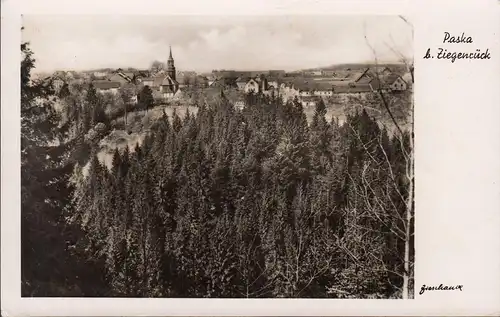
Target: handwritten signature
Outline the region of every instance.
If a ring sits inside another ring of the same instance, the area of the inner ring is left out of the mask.
[[[421,288],[419,294],[421,295],[426,291],[437,291],[435,290],[449,291],[458,290],[463,291],[463,285],[449,286],[441,284],[438,286],[426,286],[424,283]]]

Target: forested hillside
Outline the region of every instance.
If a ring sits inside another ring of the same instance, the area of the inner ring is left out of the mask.
[[[197,114],[187,112],[182,118],[175,112],[154,122],[142,144],[114,151],[111,169],[99,162],[100,142],[120,115],[113,116],[91,88],[78,100],[71,92],[58,96],[66,105],[60,118],[48,101],[41,112],[34,99],[52,99],[50,91],[42,93],[29,76],[33,61],[28,53],[22,65],[23,176],[23,296],[217,297],[232,298],[298,297],[321,298],[398,298],[411,296],[414,257],[413,246],[413,183],[411,136],[410,132],[390,133],[364,110],[347,115],[344,123],[325,120],[326,106],[320,101],[309,125],[304,110],[298,100],[283,104],[281,99],[249,95],[248,107],[241,111],[235,109],[222,92],[213,102],[199,104]],[[48,149],[55,154],[47,157],[41,149]]]

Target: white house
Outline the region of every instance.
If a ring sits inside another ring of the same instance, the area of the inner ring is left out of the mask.
[[[258,94],[260,86],[258,82],[254,79],[250,79],[246,84],[244,89],[246,93],[250,93],[248,92],[252,91]]]
[[[245,107],[245,102],[243,100],[239,100],[235,102],[234,107],[235,109],[239,110],[243,110]]]
[[[105,78],[107,75],[107,73],[102,71],[95,71],[93,74],[94,77],[99,78]]]
[[[388,76],[385,81],[391,90],[396,91],[405,91],[407,88],[407,83],[398,75],[396,74],[392,74]]]
[[[333,89],[329,89],[331,90],[315,90],[314,93],[315,96],[319,96],[323,97],[323,96],[325,97],[334,95],[333,94]]]

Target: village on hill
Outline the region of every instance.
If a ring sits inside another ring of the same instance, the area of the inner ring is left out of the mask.
[[[405,64],[380,65],[366,64],[354,64],[336,65],[328,67],[288,72],[281,70],[249,71],[227,70],[214,70],[210,73],[197,73],[193,71],[178,71],[175,66],[171,48],[166,66],[156,61],[150,69],[106,69],[80,72],[72,71],[57,71],[44,79],[51,82],[57,93],[64,85],[93,85],[97,92],[102,94],[117,95],[121,89],[129,89],[133,90],[132,102],[137,104],[139,92],[147,86],[151,89],[155,104],[167,104],[173,100],[184,100],[195,91],[208,94],[212,91],[229,90],[235,92],[232,102],[236,108],[243,109],[246,105],[245,94],[251,93],[281,97],[284,102],[297,98],[304,107],[314,107],[321,98],[327,105],[336,102],[345,102],[352,96],[363,99],[369,94],[378,91],[397,93],[409,90],[411,83],[411,75]]]

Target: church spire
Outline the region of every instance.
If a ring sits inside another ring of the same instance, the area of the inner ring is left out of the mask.
[[[171,47],[169,44],[169,57],[167,63],[167,73],[174,81],[176,78],[176,72],[174,62],[174,58],[173,60]]]

